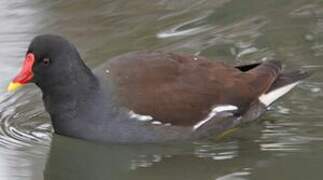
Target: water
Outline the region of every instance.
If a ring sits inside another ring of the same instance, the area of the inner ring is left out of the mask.
[[[203,0],[199,1],[187,0],[172,1],[168,0],[140,0],[132,1],[126,0],[94,1],[78,0],[63,1],[19,0],[19,1],[0,1],[0,72],[1,76],[0,83],[0,179],[8,180],[75,179],[187,179],[224,180],[267,179],[283,180],[288,179],[320,179],[323,175],[322,169],[323,163],[323,114],[322,110],[323,66],[323,2],[318,0],[269,0],[265,1],[253,0]],[[52,130],[48,116],[44,111],[40,98],[40,92],[33,84],[12,95],[5,92],[6,85],[19,69],[29,42],[36,34],[53,33],[62,35],[74,42],[79,49],[83,58],[90,67],[94,68],[111,57],[135,50],[157,50],[198,54],[230,63],[244,63],[273,58],[278,58],[287,66],[293,68],[300,67],[316,72],[313,76],[288,95],[273,105],[270,111],[257,123],[244,127],[230,137],[220,141],[189,144],[167,145],[133,145],[99,144],[72,139],[51,134]]]

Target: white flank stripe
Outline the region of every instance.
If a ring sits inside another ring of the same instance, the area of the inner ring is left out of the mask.
[[[227,111],[237,110],[238,108],[237,106],[229,105],[220,105],[222,106],[218,106],[214,108],[213,108],[206,118],[201,121],[200,121],[196,124],[193,126],[193,130],[195,130],[202,126],[204,124],[211,119],[218,113],[220,112]]]
[[[296,82],[291,84],[289,84],[284,86],[269,92],[266,94],[264,94],[259,97],[259,101],[266,106],[268,106],[276,100],[282,96],[287,93],[292,89],[298,84],[301,82],[299,81]]]
[[[148,115],[143,115],[137,114],[133,111],[129,111],[129,114],[131,118],[133,118],[137,119],[141,121],[149,121],[153,119],[153,117]]]

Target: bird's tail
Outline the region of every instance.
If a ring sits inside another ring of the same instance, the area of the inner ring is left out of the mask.
[[[285,72],[281,73],[271,86],[268,91],[259,98],[262,103],[266,106],[268,106],[278,99],[282,96],[289,92],[292,89],[304,79],[310,76],[312,74],[311,73],[300,70],[295,70],[297,71]]]

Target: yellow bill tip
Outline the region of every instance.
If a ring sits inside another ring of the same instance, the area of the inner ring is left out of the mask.
[[[23,86],[23,84],[15,82],[11,82],[8,87],[7,90],[8,92],[12,92],[15,91]]]

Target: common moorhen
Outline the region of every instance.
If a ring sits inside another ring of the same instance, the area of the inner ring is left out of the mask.
[[[12,91],[25,84],[33,82],[42,90],[44,105],[51,118],[55,132],[62,135],[101,142],[138,143],[148,143],[178,141],[189,141],[216,136],[243,123],[254,120],[264,113],[267,107],[280,97],[288,92],[309,74],[299,70],[287,72],[282,72],[280,61],[268,61],[238,66],[234,66],[215,61],[200,56],[155,52],[134,52],[116,57],[108,61],[93,72],[84,64],[75,46],[62,37],[55,35],[40,35],[33,39],[27,51],[21,72],[16,76],[10,84],[8,90]]]

